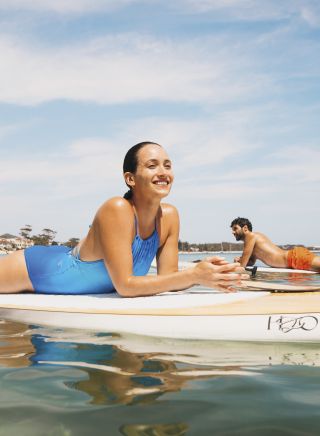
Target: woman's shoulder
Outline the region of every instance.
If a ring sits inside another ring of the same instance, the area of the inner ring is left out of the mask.
[[[125,214],[132,213],[133,215],[133,210],[131,205],[129,201],[123,198],[124,197],[116,196],[118,197],[113,197],[107,200],[102,204],[98,210],[96,215],[97,217],[104,216],[107,214],[118,214],[127,213]]]
[[[166,203],[161,203],[161,215],[166,216],[179,216],[178,211],[176,207],[170,204]]]
[[[165,228],[172,229],[178,228],[179,226],[179,215],[178,211],[176,207],[170,204],[165,203],[161,203],[160,221],[164,224]]]

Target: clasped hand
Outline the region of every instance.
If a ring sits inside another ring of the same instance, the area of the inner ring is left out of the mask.
[[[245,273],[244,267],[243,269],[238,262],[233,263],[229,263],[222,257],[215,256],[213,257],[209,257],[200,262],[195,266],[194,271],[197,284],[208,287],[222,290],[226,292],[231,292],[235,291],[235,288],[241,286],[241,280],[249,280],[249,275]]]

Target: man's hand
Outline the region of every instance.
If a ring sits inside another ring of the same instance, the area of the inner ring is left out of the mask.
[[[238,256],[234,258],[234,262],[236,263],[240,263],[241,257],[242,256]]]

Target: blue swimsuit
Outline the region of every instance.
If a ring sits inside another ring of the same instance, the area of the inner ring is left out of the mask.
[[[71,248],[64,246],[33,246],[24,250],[26,263],[30,280],[36,293],[51,294],[94,294],[109,293],[115,291],[114,287],[103,260],[91,261],[82,261],[78,255],[74,255]],[[149,238],[143,240],[137,233],[132,244],[133,268],[133,275],[138,276],[143,276],[147,274],[159,247],[159,237],[156,227],[153,233]]]

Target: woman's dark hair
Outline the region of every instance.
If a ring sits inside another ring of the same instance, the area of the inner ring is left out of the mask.
[[[250,221],[247,218],[239,217],[235,219],[231,222],[230,228],[231,227],[235,226],[233,225],[239,225],[242,229],[246,224],[247,226],[249,231],[252,231],[252,225]]]
[[[137,144],[130,148],[127,152],[124,159],[123,166],[123,173],[130,172],[134,174],[136,172],[138,164],[138,153],[144,146],[152,144],[157,145],[161,147],[159,144],[149,141],[145,141]],[[133,194],[132,189],[127,183],[127,185],[130,189],[125,193],[123,197],[128,200],[132,198]]]

